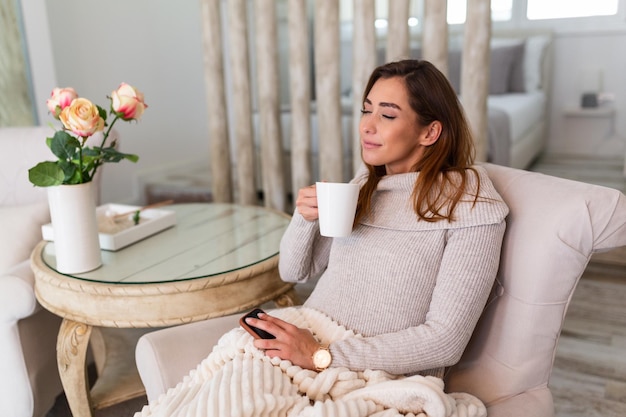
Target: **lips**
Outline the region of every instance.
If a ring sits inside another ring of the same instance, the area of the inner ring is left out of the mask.
[[[362,141],[362,147],[365,149],[375,149],[381,147],[382,145],[380,144],[368,141]]]

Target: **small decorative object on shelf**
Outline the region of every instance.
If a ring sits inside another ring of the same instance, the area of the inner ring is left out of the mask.
[[[581,98],[581,107],[584,108],[594,108],[598,107],[598,95],[595,93],[584,93]]]
[[[116,163],[125,159],[135,163],[138,159],[137,155],[123,153],[117,150],[116,141],[106,142],[114,125],[118,120],[128,121],[139,120],[147,107],[142,93],[128,84],[122,82],[119,87],[111,93],[109,111],[78,95],[73,88],[54,88],[47,103],[50,113],[62,123],[62,128],[46,139],[46,143],[56,157],[57,161],[44,161],[29,169],[29,180],[36,186],[47,187],[51,218],[55,236],[56,270],[62,273],[83,273],[97,268],[102,264],[98,239],[98,227],[96,217],[96,201],[92,182],[99,167],[105,163]],[[87,140],[97,132],[103,132],[102,140],[99,146],[87,147]],[[114,117],[111,123],[107,121],[108,116]]]

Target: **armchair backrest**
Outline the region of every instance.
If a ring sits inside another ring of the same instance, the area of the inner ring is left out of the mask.
[[[45,138],[54,135],[54,130],[48,126],[34,126],[30,127],[4,127],[0,129],[0,206],[14,206],[47,201],[46,187],[34,187],[28,179],[28,169],[40,162],[47,160],[55,160],[55,157],[45,143]],[[88,139],[89,146],[100,145],[102,138],[102,133],[97,133]],[[96,174],[95,180],[98,190],[101,180],[102,167]],[[113,139],[118,139],[117,131],[112,131],[108,139],[109,144]]]
[[[0,129],[0,206],[14,206],[46,201],[47,197],[45,188],[35,187],[28,181],[28,169],[40,162],[46,160],[52,160],[54,156],[45,144],[45,138],[54,134],[53,129],[47,126],[36,126],[32,127],[5,127]]]
[[[552,369],[558,339],[566,311],[577,283],[584,271],[592,253],[626,245],[626,197],[618,190],[490,164],[485,164],[487,171],[496,188],[510,208],[497,279],[491,297],[462,359],[447,376],[447,390],[472,393],[489,405],[535,390],[546,388]]]

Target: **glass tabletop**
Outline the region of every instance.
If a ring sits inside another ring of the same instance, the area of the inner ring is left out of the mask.
[[[262,207],[212,203],[195,203],[168,206],[164,209],[176,211],[176,225],[115,252],[101,251],[103,264],[96,270],[71,276],[78,279],[107,283],[132,284],[163,283],[208,277],[242,269],[262,262],[278,254],[280,241],[290,220],[288,216]],[[50,242],[45,245],[42,255],[43,260],[50,268],[55,269],[54,243]]]

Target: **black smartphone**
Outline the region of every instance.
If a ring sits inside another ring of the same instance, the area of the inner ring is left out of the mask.
[[[247,331],[255,338],[268,339],[275,339],[275,336],[263,330],[250,325],[245,322],[245,319],[249,317],[256,318],[258,319],[258,314],[265,312],[261,309],[257,308],[248,313],[241,317],[239,321],[240,325]]]

